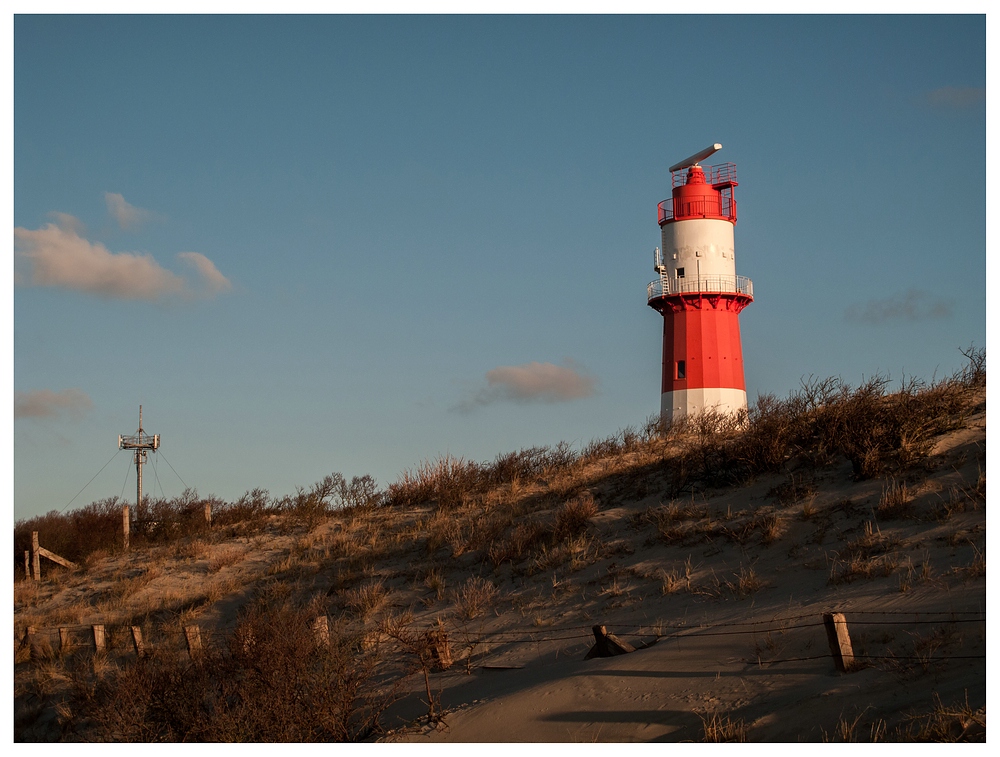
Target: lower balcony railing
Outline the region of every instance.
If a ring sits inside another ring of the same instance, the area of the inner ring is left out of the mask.
[[[737,293],[753,297],[753,283],[748,277],[733,275],[702,275],[689,277],[663,276],[649,283],[647,287],[647,301],[666,296],[691,293]]]

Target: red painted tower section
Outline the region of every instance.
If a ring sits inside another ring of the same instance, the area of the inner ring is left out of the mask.
[[[703,168],[698,163],[722,147],[717,144],[672,167],[672,196],[657,207],[663,252],[656,250],[654,267],[660,277],[647,287],[647,303],[663,316],[663,365],[661,387],[661,415],[669,420],[708,409],[734,413],[747,407],[738,314],[753,300],[752,281],[736,275],[734,233],[737,217],[734,190],[737,185],[735,165],[729,163]]]

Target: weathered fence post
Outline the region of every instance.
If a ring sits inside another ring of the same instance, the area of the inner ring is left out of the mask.
[[[605,625],[596,625],[592,628],[595,638],[595,644],[587,654],[584,659],[591,659],[595,657],[610,657],[634,652],[635,648],[631,645],[613,634],[608,633]]]
[[[184,627],[184,630],[188,652],[191,659],[197,658],[202,653],[202,647],[199,626],[194,625]]]
[[[854,658],[852,646],[844,613],[824,613],[823,619],[827,634],[828,640],[836,669],[841,672],[849,672],[854,664]]]
[[[144,658],[145,653],[141,628],[138,626],[131,626],[131,634],[134,648],[137,658]]]
[[[448,637],[442,623],[439,621],[437,626],[430,629],[427,635],[428,644],[432,657],[438,666],[443,670],[448,669],[453,663]]]
[[[324,615],[315,618],[312,625],[312,629],[314,634],[317,645],[325,647],[329,647],[330,643],[329,624],[328,617]]]
[[[25,631],[24,641],[28,644],[30,659],[36,661],[40,659],[41,655],[36,636],[36,628],[33,626],[28,626]]]
[[[38,532],[33,530],[32,535],[33,572],[35,581],[40,580],[40,562],[39,543]]]
[[[129,504],[124,504],[122,511],[123,541],[123,547],[125,551],[129,551],[130,539],[130,519]]]
[[[204,514],[206,523],[209,528],[211,528],[212,522],[212,509],[210,501],[206,501],[204,505]]]
[[[24,555],[24,559],[25,577],[29,582],[32,578],[31,573],[30,554],[30,550],[25,550]]]
[[[102,624],[92,626],[95,654],[103,653],[105,650],[105,626]]]
[[[70,629],[65,627],[60,627],[59,629],[60,648],[59,650],[60,656],[65,656],[70,648]]]

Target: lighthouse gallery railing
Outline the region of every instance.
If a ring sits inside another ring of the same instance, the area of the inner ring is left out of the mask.
[[[647,301],[666,296],[689,293],[736,293],[753,297],[753,285],[751,280],[747,277],[735,275],[703,275],[691,277],[664,276],[649,283],[647,287]]]

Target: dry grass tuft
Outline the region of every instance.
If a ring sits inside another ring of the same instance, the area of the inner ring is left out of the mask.
[[[365,621],[382,608],[389,596],[382,580],[366,582],[355,588],[347,590],[344,594],[344,599],[346,606]]]
[[[849,583],[856,580],[890,576],[901,563],[895,551],[900,544],[899,538],[883,534],[877,524],[870,521],[865,521],[863,535],[851,541],[832,558],[829,580],[831,584]]]
[[[682,591],[691,591],[691,581],[692,569],[691,558],[689,555],[681,568],[674,566],[667,570],[661,569],[658,574],[661,582],[661,590],[663,595],[673,594]]]
[[[734,580],[729,580],[722,582],[722,585],[738,599],[742,599],[751,597],[758,591],[765,587],[765,583],[756,573],[753,567],[747,568],[741,566],[739,572],[734,574]]]
[[[823,731],[823,742],[858,743],[863,733],[863,729],[859,727],[864,716],[870,708],[864,708],[852,721],[841,715],[832,735]],[[872,743],[883,741],[886,733],[886,725],[883,719],[876,719],[868,725],[867,737],[864,741]]]
[[[986,705],[973,709],[968,703],[968,691],[964,701],[946,708],[938,695],[934,694],[935,705],[929,713],[908,716],[906,723],[898,731],[899,741],[926,742],[986,742]]]
[[[889,478],[884,485],[877,509],[877,516],[886,519],[898,519],[912,516],[912,493],[905,483],[898,482],[893,478]]]
[[[474,576],[467,579],[454,594],[455,613],[462,619],[469,620],[480,616],[493,606],[499,593],[497,588],[493,582],[478,576]]]
[[[733,719],[730,715],[712,712],[704,716],[700,715],[703,726],[703,742],[713,743],[746,742],[749,728],[742,718]]]

